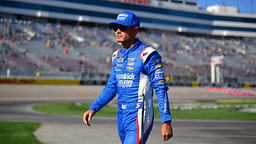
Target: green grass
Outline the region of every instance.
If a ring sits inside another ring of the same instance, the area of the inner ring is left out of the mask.
[[[78,115],[82,116],[86,110],[88,110],[90,106],[90,104],[84,104],[80,106],[74,105],[76,104],[64,103],[58,103],[56,104],[48,104],[36,105],[32,107],[33,110],[46,113],[58,114],[71,115]],[[100,110],[95,116],[106,117],[115,117],[116,115],[117,108],[108,106],[106,106]]]
[[[172,118],[175,119],[181,119],[206,120],[240,120],[255,121],[256,119],[256,115],[255,113],[245,112],[239,112],[237,111],[233,108],[221,108],[219,109],[203,109],[185,110],[171,110]],[[157,118],[160,118],[160,115],[156,115]]]
[[[40,123],[26,122],[0,122],[0,143],[3,144],[41,144],[43,143],[39,142],[33,134],[33,133],[40,125]]]
[[[201,109],[185,110],[181,110],[171,109],[172,118],[175,119],[184,119],[203,120],[240,120],[255,121],[256,119],[256,115],[255,113],[247,112],[239,112],[238,113],[237,108],[220,108],[216,109]],[[84,104],[80,106],[74,105],[76,104],[63,103],[60,103],[56,104],[45,104],[33,106],[32,109],[41,112],[59,114],[71,115],[75,115],[82,116],[86,110],[88,110],[90,106],[90,104]],[[95,116],[98,117],[116,117],[116,114],[117,108],[115,107],[106,106],[98,112]],[[155,114],[155,118],[159,120],[160,116],[158,108],[154,108]],[[212,102],[211,103],[222,105],[224,103]],[[256,104],[255,102],[250,102],[248,103],[241,103],[244,104]],[[230,103],[230,105],[236,105],[240,103],[238,103]]]
[[[212,101],[200,101],[196,103],[204,103],[208,104],[206,103],[211,103],[217,105],[244,105],[246,104],[251,105],[255,105],[256,103],[256,101],[254,100],[219,100],[214,102]],[[227,101],[229,102],[224,102]]]

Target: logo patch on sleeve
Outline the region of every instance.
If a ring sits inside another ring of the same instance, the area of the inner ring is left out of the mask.
[[[156,68],[161,68],[162,66],[162,64],[159,64],[154,67]]]
[[[155,74],[157,74],[164,73],[164,69],[162,67],[161,69],[157,69],[155,72]]]
[[[153,48],[149,47],[145,48],[139,55],[139,56],[143,61],[144,63],[148,57],[151,53],[155,51]]]
[[[153,63],[157,63],[161,61],[161,59],[156,59],[158,60],[154,60]]]

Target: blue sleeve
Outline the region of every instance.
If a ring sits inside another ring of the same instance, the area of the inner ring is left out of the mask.
[[[165,79],[163,67],[161,59],[161,57],[155,50],[147,59],[145,63],[145,71],[149,78],[153,88],[155,89],[155,93],[157,96],[158,105],[162,123],[172,120],[170,111],[169,104],[168,96],[167,92],[169,89],[166,84],[165,81]]]
[[[112,66],[110,77],[107,84],[101,93],[95,101],[94,101],[89,109],[89,110],[93,110],[94,112],[95,115],[96,113],[97,112],[106,105],[116,96],[117,88],[116,79],[114,73],[114,69]]]

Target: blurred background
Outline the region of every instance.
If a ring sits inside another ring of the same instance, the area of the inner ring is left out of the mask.
[[[43,0],[0,0],[0,73],[1,83],[7,79],[14,79],[18,78],[27,79],[62,79],[79,80],[80,84],[106,84],[110,74],[111,66],[111,56],[114,51],[121,48],[120,44],[116,43],[113,30],[108,26],[109,22],[114,21],[119,13],[125,10],[131,11],[137,14],[141,20],[141,27],[137,36],[144,43],[156,49],[162,57],[165,71],[166,81],[169,86],[211,86],[234,87],[256,87],[256,0],[238,0],[234,1],[222,0],[104,0]]]

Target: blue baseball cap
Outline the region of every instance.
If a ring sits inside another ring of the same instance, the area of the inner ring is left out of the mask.
[[[124,11],[118,15],[115,22],[113,22],[109,23],[109,26],[114,26],[112,25],[118,24],[128,26],[138,27],[139,29],[140,25],[140,18],[139,20],[138,16],[131,12],[127,11]]]

